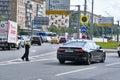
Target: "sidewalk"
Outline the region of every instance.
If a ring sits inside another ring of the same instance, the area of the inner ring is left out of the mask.
[[[103,49],[108,53],[117,53],[117,49]]]

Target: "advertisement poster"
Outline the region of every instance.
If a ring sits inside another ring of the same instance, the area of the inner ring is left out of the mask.
[[[17,23],[12,21],[8,21],[8,42],[11,43],[16,43],[17,41],[17,36],[18,38],[17,33]]]

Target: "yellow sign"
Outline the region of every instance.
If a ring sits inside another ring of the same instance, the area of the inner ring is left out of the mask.
[[[101,23],[101,24],[98,25],[104,27],[110,27],[114,25],[112,24]]]
[[[70,11],[60,10],[46,10],[46,13],[47,15],[54,14],[67,15],[69,15]]]
[[[81,15],[80,18],[80,24],[88,24],[89,21],[88,16],[89,15]]]

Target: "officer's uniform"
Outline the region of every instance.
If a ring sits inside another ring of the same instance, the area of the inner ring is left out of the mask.
[[[23,56],[21,58],[22,60],[26,59],[24,60],[29,61],[29,56],[28,58],[29,54],[30,42],[28,41],[26,41],[25,46],[25,52]]]

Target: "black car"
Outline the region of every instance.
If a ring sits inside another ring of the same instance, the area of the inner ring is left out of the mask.
[[[89,65],[90,64],[92,63],[90,62],[104,62],[106,57],[106,54],[102,48],[101,50],[101,47],[97,45],[96,44],[96,43],[91,40],[84,39],[81,39],[77,40],[71,40],[65,43],[60,47],[57,49],[57,58],[61,64],[65,63],[65,61],[79,61],[84,62]]]
[[[34,44],[36,44],[41,45],[42,43],[42,39],[38,36],[32,36],[31,39],[31,45]]]

